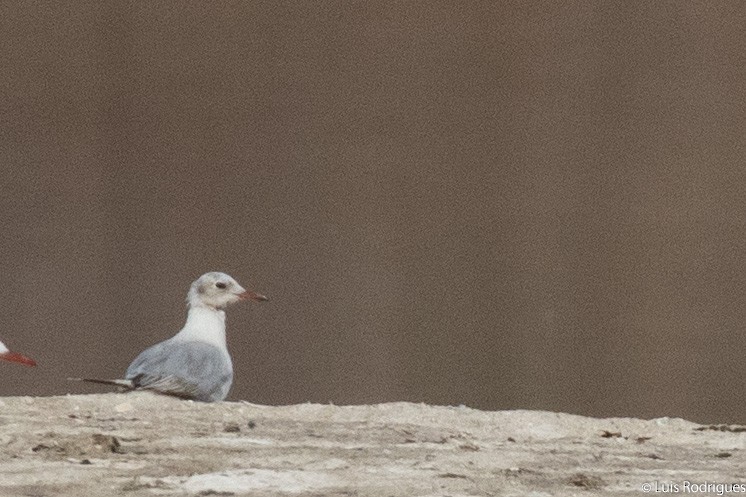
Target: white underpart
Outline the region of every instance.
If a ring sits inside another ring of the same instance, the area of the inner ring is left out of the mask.
[[[4,353],[9,352],[9,350],[0,340],[0,353]]]
[[[181,331],[173,337],[173,340],[196,341],[200,341],[214,345],[226,351],[227,354],[226,336],[225,315],[224,311],[202,306],[198,306],[189,308],[186,322]]]

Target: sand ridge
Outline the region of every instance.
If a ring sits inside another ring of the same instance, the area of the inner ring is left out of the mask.
[[[467,408],[405,403],[352,406],[305,404],[286,406],[264,406],[243,402],[201,403],[138,392],[50,397],[0,397],[0,496],[175,495],[323,495],[418,496],[505,495],[641,495],[644,489],[660,494],[668,485],[703,484],[746,485],[746,428],[735,426],[703,426],[673,417],[648,420],[625,418],[598,419],[543,411],[508,411],[488,412]]]

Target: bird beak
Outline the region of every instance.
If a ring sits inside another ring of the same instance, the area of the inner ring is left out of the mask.
[[[251,291],[245,291],[239,295],[239,299],[244,300],[253,300],[259,302],[264,301],[268,301],[269,298],[261,294]]]
[[[32,359],[17,353],[9,352],[0,353],[0,359],[5,360],[11,362],[16,362],[28,366],[36,366],[36,362]]]

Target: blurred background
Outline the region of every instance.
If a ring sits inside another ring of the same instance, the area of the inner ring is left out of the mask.
[[[228,338],[237,376],[229,399],[271,404],[311,402],[350,404],[407,401],[470,406],[483,409],[541,409],[597,416],[679,416],[702,422],[745,422],[743,400],[746,389],[746,255],[746,98],[746,5],[742,2],[387,2],[373,1],[265,2],[144,2],[0,3],[0,336],[11,349],[36,358],[37,369],[0,363],[1,395],[51,395],[107,391],[105,387],[66,382],[68,376],[119,377],[139,351],[176,333],[185,321],[187,288],[202,272],[225,270],[246,287],[270,295],[271,303],[236,305],[228,310]]]

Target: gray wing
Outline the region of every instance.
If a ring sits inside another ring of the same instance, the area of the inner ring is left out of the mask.
[[[203,342],[168,339],[145,350],[130,364],[125,375],[126,379],[131,380],[135,389],[147,389],[174,396],[208,402],[223,400],[227,395],[233,379],[232,365],[229,357],[221,348]]]

